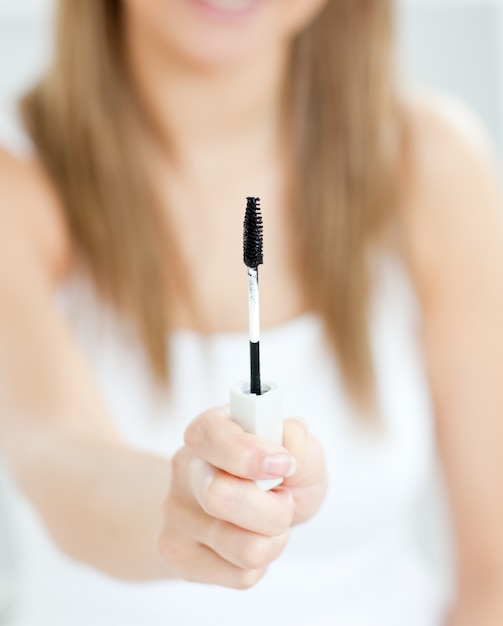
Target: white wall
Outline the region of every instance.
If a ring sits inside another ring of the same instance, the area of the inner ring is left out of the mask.
[[[503,2],[499,0],[401,0],[401,31],[400,36],[404,61],[409,74],[420,82],[451,91],[465,100],[483,119],[503,153]]]
[[[45,15],[49,9],[50,10],[53,4],[53,0],[0,0],[0,19],[7,16],[11,17],[15,16],[32,17],[36,15]]]

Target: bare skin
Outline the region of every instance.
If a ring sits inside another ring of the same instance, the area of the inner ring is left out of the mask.
[[[186,431],[185,444],[170,461],[130,450],[122,442],[102,404],[91,373],[67,324],[54,307],[54,289],[72,269],[72,251],[57,197],[37,163],[20,162],[0,152],[0,370],[3,384],[0,399],[0,445],[17,479],[40,512],[54,538],[67,553],[116,576],[129,579],[184,578],[242,588],[255,584],[286,544],[291,525],[308,519],[319,507],[327,486],[321,444],[296,420],[287,422],[283,448],[243,433],[222,409],[213,409],[194,419]],[[481,131],[465,112],[457,113],[456,105],[415,97],[406,105],[414,132],[412,170],[408,173],[405,202],[395,217],[403,250],[423,311],[424,349],[437,411],[438,437],[456,528],[460,592],[449,626],[499,626],[503,620],[503,498],[500,487],[503,474],[503,390],[498,377],[503,368],[503,231],[500,194],[493,163]],[[288,212],[281,189],[285,175],[280,142],[275,131],[275,80],[264,74],[261,90],[249,77],[248,112],[236,118],[208,160],[211,138],[204,132],[215,123],[214,111],[196,124],[176,125],[176,120],[186,119],[197,86],[199,97],[212,101],[218,95],[223,124],[235,110],[230,84],[190,80],[190,73],[174,95],[164,92],[148,48],[136,48],[142,73],[141,93],[160,126],[180,128],[176,152],[152,146],[152,167],[166,196],[166,208],[176,218],[232,225],[241,218],[242,188],[253,188],[278,210],[269,215],[268,244],[275,253],[271,274],[264,274],[263,289],[276,297],[264,297],[263,319],[265,327],[286,321],[309,307],[289,270]],[[243,314],[225,294],[241,287],[242,275],[232,273],[236,251],[231,237],[215,232],[211,272],[232,268],[225,285],[214,281],[210,299],[205,281],[197,282],[197,256],[191,271],[197,296],[208,312],[208,330],[233,330]],[[267,478],[265,458],[284,458],[281,475],[289,474],[291,454],[296,458],[297,470],[276,493],[262,493],[246,479]],[[193,229],[184,244],[203,253],[206,231]],[[177,312],[178,326],[187,326],[191,318],[182,303]],[[280,77],[282,55],[280,49],[271,67]]]
[[[414,105],[411,113],[419,120],[415,135],[415,175],[411,181],[410,198],[402,217],[406,256],[422,303],[424,316],[423,337],[437,417],[438,442],[446,478],[454,525],[458,566],[459,595],[449,626],[496,625],[503,620],[503,543],[500,530],[503,519],[503,498],[501,492],[501,478],[503,470],[503,387],[500,382],[503,363],[503,331],[500,320],[503,308],[503,218],[501,197],[496,167],[490,156],[487,140],[477,123],[457,104],[441,102],[434,108]]]

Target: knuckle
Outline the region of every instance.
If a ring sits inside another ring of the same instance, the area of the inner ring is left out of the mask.
[[[250,570],[258,570],[267,566],[272,559],[273,553],[272,555],[273,548],[271,540],[266,537],[253,537],[243,541],[238,558],[243,568]]]
[[[205,512],[212,517],[222,519],[226,518],[226,512],[230,510],[233,499],[235,499],[235,491],[230,483],[222,476],[217,476],[213,475],[207,482],[205,490],[203,491],[200,504]]]
[[[283,534],[291,527],[294,517],[295,510],[293,502],[289,502],[282,506],[279,510],[276,515],[272,518],[272,526],[271,535],[278,536]]]
[[[234,578],[233,584],[233,588],[240,590],[246,590],[252,587],[262,578],[265,573],[265,569],[252,570],[250,569],[248,570],[244,569],[240,570]]]
[[[185,444],[189,447],[196,447],[205,445],[217,426],[222,424],[222,423],[227,417],[222,409],[223,408],[213,408],[202,413],[190,422],[184,432],[184,438]]]
[[[202,415],[191,422],[187,427],[184,433],[184,441],[187,446],[193,448],[198,446],[205,440],[206,434],[206,429],[204,419]]]

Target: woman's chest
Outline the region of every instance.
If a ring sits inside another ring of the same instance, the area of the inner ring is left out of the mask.
[[[213,181],[199,184],[188,189],[177,180],[165,185],[162,207],[168,229],[175,242],[179,262],[171,271],[181,273],[185,282],[186,298],[183,293],[175,294],[172,303],[175,328],[194,328],[202,332],[238,331],[246,329],[248,321],[247,272],[243,260],[243,223],[247,199],[242,190],[249,190],[250,195],[259,196],[263,222],[264,244],[264,263],[260,268],[261,319],[264,328],[278,325],[308,309],[299,274],[298,242],[300,235],[295,227],[295,220],[286,200],[280,176],[273,178],[269,172],[255,176],[246,181],[225,180],[215,190]]]

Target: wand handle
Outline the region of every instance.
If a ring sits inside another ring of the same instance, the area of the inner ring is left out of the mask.
[[[270,382],[264,382],[262,387],[263,395],[256,395],[250,392],[250,388],[247,382],[236,383],[230,390],[230,409],[231,417],[247,432],[266,437],[281,445],[283,444],[282,396],[279,386]],[[266,491],[280,485],[283,479],[270,479],[256,481],[257,486]]]

